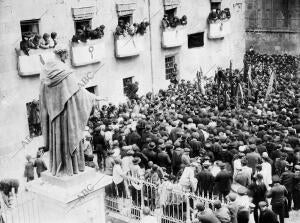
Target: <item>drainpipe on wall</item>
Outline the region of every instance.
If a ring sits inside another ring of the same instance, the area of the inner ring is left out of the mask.
[[[148,9],[149,25],[149,30],[150,46],[150,55],[151,71],[151,84],[152,94],[154,94],[154,80],[153,67],[153,63],[152,46],[152,38],[151,25],[152,27],[151,19],[151,15],[150,11],[151,13],[150,6],[150,0],[148,0]]]

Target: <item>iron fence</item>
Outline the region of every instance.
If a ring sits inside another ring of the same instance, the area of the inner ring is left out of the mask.
[[[141,220],[142,216],[142,211],[144,207],[149,207],[152,215],[158,218],[160,223],[178,223],[191,222],[193,209],[195,209],[197,203],[203,202],[206,207],[213,209],[213,203],[217,198],[210,194],[198,193],[200,192],[194,193],[184,192],[178,184],[173,184],[167,181],[157,184],[152,182],[130,177],[127,177],[124,183],[125,184],[126,196],[118,196],[118,193],[111,193],[113,192],[106,193],[106,208],[108,212],[113,212],[131,219]],[[226,200],[221,200],[222,205],[226,204]],[[116,185],[110,185],[110,187],[114,187]],[[117,191],[117,190],[113,188],[111,189]]]
[[[40,223],[40,215],[39,208],[37,204],[36,200],[33,196],[26,192],[22,192],[18,194],[13,194],[8,197],[2,193],[0,194],[1,198],[1,205],[0,216],[1,216],[4,223]]]

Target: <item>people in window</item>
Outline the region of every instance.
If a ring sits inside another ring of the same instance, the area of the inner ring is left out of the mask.
[[[56,41],[57,33],[56,32],[52,32],[50,36],[51,36],[50,43],[50,48],[55,48],[55,47],[57,44],[57,39]]]
[[[185,15],[180,18],[176,16],[169,16],[165,14],[162,20],[162,27],[164,30],[170,27],[173,28],[175,28],[180,25],[187,25],[187,16]]]
[[[44,33],[40,43],[40,48],[45,49],[51,48],[50,47],[50,35],[48,33]]]
[[[147,22],[142,21],[141,23],[135,23],[131,24],[128,22],[127,21],[126,25],[122,19],[120,19],[117,26],[114,34],[118,37],[119,36],[124,36],[128,35],[133,36],[137,34],[144,35],[146,32],[147,27],[150,25],[149,22],[145,21]]]
[[[36,34],[32,40],[33,41],[29,41],[31,42],[30,47],[33,49],[38,49],[40,46],[41,40],[41,36],[38,34]]]
[[[30,46],[30,41],[29,43],[30,35],[26,34],[23,34],[22,37],[22,41],[20,43],[20,48],[24,53],[24,54],[29,56]]]

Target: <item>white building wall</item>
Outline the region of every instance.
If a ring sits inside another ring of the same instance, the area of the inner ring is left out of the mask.
[[[233,60],[233,68],[241,68],[245,51],[244,0],[223,0],[221,8],[230,8],[232,17],[230,21],[231,25],[231,33],[221,40],[208,40],[207,35],[208,30],[207,19],[210,9],[210,0],[182,0],[177,11],[178,16],[186,15],[188,19],[187,34],[204,31],[204,47],[188,49],[186,40],[182,47],[164,50],[161,46],[161,20],[164,13],[163,0],[150,0],[150,12],[152,52],[150,52],[150,38],[149,27],[144,37],[144,49],[139,56],[125,59],[115,59],[113,34],[118,20],[115,4],[121,0],[102,0],[28,0],[24,1],[16,0],[1,0],[0,5],[0,130],[0,177],[19,175],[23,172],[24,156],[28,153],[34,155],[38,147],[43,145],[42,137],[36,137],[22,149],[22,142],[29,134],[26,110],[26,103],[38,98],[39,91],[40,77],[19,77],[17,69],[17,56],[15,50],[19,45],[21,38],[20,21],[40,18],[40,34],[46,32],[50,33],[55,31],[58,35],[58,42],[69,47],[72,36],[75,32],[71,8],[81,5],[96,5],[96,14],[92,20],[93,28],[102,24],[106,25],[104,38],[100,39],[106,44],[106,57],[102,63],[74,68],[79,79],[89,72],[101,67],[86,87],[97,85],[97,94],[108,101],[117,102],[124,100],[122,78],[133,76],[139,83],[139,93],[144,94],[152,90],[157,91],[168,86],[169,81],[165,79],[165,56],[174,54],[178,56],[179,63],[178,65],[181,78],[192,80],[200,66],[207,76],[213,75],[218,66],[229,67],[229,60]],[[149,0],[137,0],[137,7],[133,15],[133,22],[149,21]],[[20,150],[15,157],[9,158],[19,149]],[[151,71],[151,53],[153,58],[152,62],[153,74]]]

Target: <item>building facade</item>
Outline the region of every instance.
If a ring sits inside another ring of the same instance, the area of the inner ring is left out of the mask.
[[[279,54],[286,53],[295,55],[299,55],[300,43],[300,0],[248,0],[246,3],[246,47],[254,46],[257,51],[270,54]]]
[[[62,46],[68,51],[69,57],[65,64],[73,69],[79,80],[84,80],[84,87],[96,94],[105,101],[110,101],[116,103],[125,100],[124,91],[124,84],[133,81],[139,81],[139,94],[157,91],[169,85],[168,72],[176,63],[179,76],[185,79],[192,80],[196,78],[196,72],[201,68],[205,76],[213,76],[217,67],[229,67],[229,61],[232,60],[233,68],[242,68],[245,49],[245,0],[139,0],[45,0],[41,1],[35,0],[22,1],[16,0],[1,0],[0,5],[0,73],[1,77],[0,86],[0,124],[1,128],[0,141],[0,175],[17,175],[7,170],[23,170],[25,154],[30,153],[34,155],[38,147],[43,146],[43,140],[35,126],[30,126],[28,119],[34,120],[38,125],[38,117],[30,116],[30,110],[37,109],[34,105],[39,96],[39,87],[42,76],[38,62],[38,54],[47,57],[49,50],[43,51],[32,56],[20,55],[19,47],[23,32],[32,31],[40,34],[56,32],[58,45]],[[113,34],[120,18],[127,20],[132,23],[146,21],[150,23],[144,35],[116,41]],[[93,29],[105,24],[104,37],[96,41],[74,46],[71,42],[72,37],[80,25],[88,22]],[[178,28],[167,33],[162,33],[161,22],[165,13],[173,13],[180,17],[187,15],[187,25]],[[227,22],[216,27],[208,24],[207,20],[211,9],[216,7],[230,9],[231,17]]]

